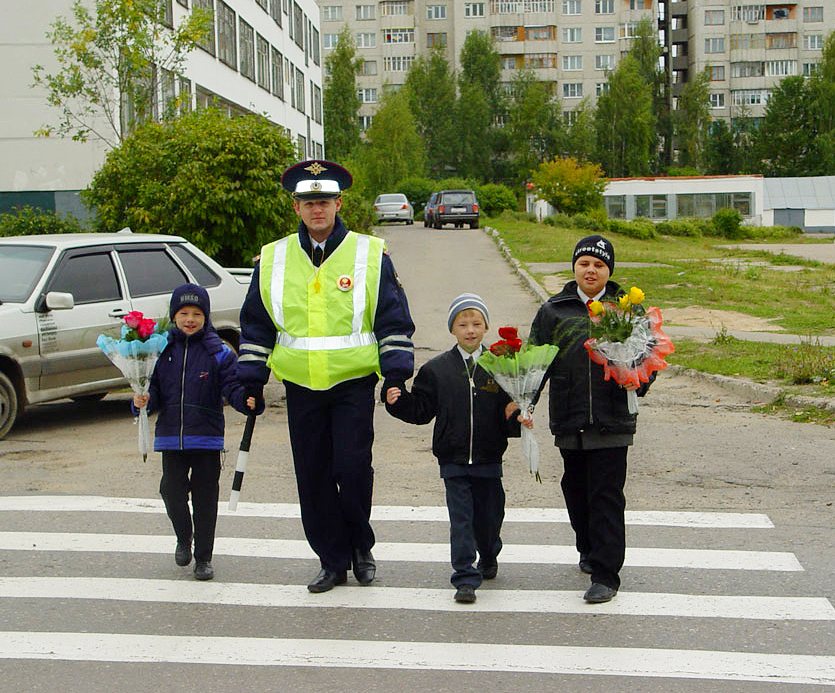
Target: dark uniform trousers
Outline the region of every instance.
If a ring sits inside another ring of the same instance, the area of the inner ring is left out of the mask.
[[[571,525],[575,533],[577,550],[582,554],[587,554],[592,567],[591,580],[616,589],[620,586],[619,572],[623,565],[625,556],[625,526],[624,515],[626,504],[623,490],[626,478],[628,447],[583,450],[559,449],[564,461],[564,472],[561,483]]]
[[[474,566],[477,549],[481,560],[490,563],[495,560],[502,548],[500,532],[504,516],[505,494],[500,477],[481,477],[464,475],[444,478],[447,505],[450,521],[451,562],[454,571],[450,581],[456,588],[466,583],[476,588],[483,582],[481,572]]]
[[[376,541],[370,523],[373,486],[372,451],[373,437],[374,390],[378,377],[373,374],[336,385],[328,390],[316,391],[285,381],[289,430],[304,531],[310,546],[319,557],[323,568],[334,571],[346,570],[351,566],[352,549],[370,550]]]
[[[194,537],[194,557],[197,562],[212,561],[214,538],[218,512],[219,480],[221,468],[220,451],[215,450],[162,451],[162,476],[160,484],[160,492],[179,543],[189,544]],[[191,496],[193,511],[193,525],[188,505],[189,492]]]

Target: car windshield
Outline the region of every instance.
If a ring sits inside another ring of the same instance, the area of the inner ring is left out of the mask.
[[[444,203],[452,205],[457,204],[472,204],[473,200],[473,196],[472,193],[466,192],[456,192],[452,193],[444,193]]]
[[[23,303],[30,295],[35,285],[42,276],[55,248],[34,246],[0,245],[0,302]]]
[[[401,194],[387,194],[378,196],[377,203],[404,203],[406,200],[405,196]]]

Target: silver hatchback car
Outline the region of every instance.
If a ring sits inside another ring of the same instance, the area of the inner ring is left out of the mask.
[[[124,233],[103,234],[94,233],[0,238],[0,439],[4,437],[27,405],[66,398],[95,400],[104,397],[108,392],[126,387],[126,381],[95,344],[99,333],[117,334],[122,317],[134,309],[154,318],[167,316],[171,290],[182,283],[195,282],[207,288],[212,304],[211,319],[220,336],[237,349],[239,336],[239,313],[249,282],[248,270],[235,276],[181,237]]]
[[[402,221],[409,225],[414,224],[414,210],[406,195],[397,193],[398,194],[382,194],[377,197],[374,202],[374,208],[377,223],[388,221]]]

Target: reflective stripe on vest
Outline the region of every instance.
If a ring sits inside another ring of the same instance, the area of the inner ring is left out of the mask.
[[[276,377],[316,390],[328,389],[341,382],[380,371],[378,348],[373,331],[373,322],[376,311],[384,245],[381,239],[350,232],[319,268],[315,267],[301,247],[298,234],[288,237],[261,248],[260,287],[262,300],[278,329],[276,344],[268,361]]]

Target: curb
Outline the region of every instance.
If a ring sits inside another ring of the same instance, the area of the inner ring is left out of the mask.
[[[782,396],[785,405],[798,408],[812,407],[835,412],[835,399],[822,398],[789,394],[779,387],[749,380],[708,373],[677,365],[671,364],[667,367],[671,372],[714,383],[729,391],[760,404],[769,404]],[[509,248],[495,228],[484,226],[483,231],[493,237],[501,253],[513,270],[521,279],[526,289],[542,302],[548,301],[550,296],[512,254]]]

